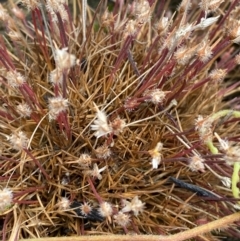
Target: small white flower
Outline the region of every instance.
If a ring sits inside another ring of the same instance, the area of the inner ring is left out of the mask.
[[[198,130],[198,133],[201,140],[206,143],[207,142],[212,140],[212,128],[213,120],[212,118],[208,116],[204,118],[202,117],[204,116],[199,115],[197,119],[195,121],[195,129]]]
[[[20,103],[17,107],[17,111],[20,116],[23,117],[30,117],[32,112],[31,108],[25,103],[21,104]]]
[[[80,209],[81,214],[84,216],[87,216],[90,212],[91,214],[92,209],[91,205],[87,202],[83,202],[85,203],[81,204]]]
[[[49,119],[52,120],[52,119],[55,120],[61,112],[63,112],[67,110],[68,104],[68,100],[63,98],[64,97],[58,96],[57,97],[49,98],[49,106],[48,104],[49,110]]]
[[[161,103],[165,100],[166,94],[170,92],[171,91],[163,91],[159,89],[151,89],[153,90],[149,90],[145,91],[143,95],[148,97],[150,98],[145,101],[149,101],[156,105]]]
[[[85,173],[89,175],[90,175],[95,178],[95,177],[99,179],[100,181],[102,178],[101,172],[102,172],[108,167],[106,166],[105,166],[102,168],[100,170],[95,162],[92,170],[89,170],[85,172]]]
[[[60,49],[56,49],[55,51],[56,57],[55,59],[57,67],[58,68],[61,70],[68,69],[75,65],[76,59],[75,55],[70,54],[67,52],[68,48],[66,47],[67,48]]]
[[[62,197],[58,204],[57,204],[60,210],[66,210],[70,208],[70,205],[71,203],[69,199],[65,197]]]
[[[121,119],[119,118],[121,117],[118,117],[114,119],[110,124],[110,126],[114,134],[117,135],[121,132],[122,132],[124,128],[126,125],[126,124],[125,120]]]
[[[220,179],[224,186],[225,186],[230,189],[231,187],[231,183],[232,185],[231,179],[228,177],[223,177]]]
[[[225,160],[227,164],[232,165],[236,162],[240,162],[240,147],[239,145],[232,142],[231,143],[220,138],[220,136],[216,133],[213,134],[217,137],[217,138],[220,144],[221,148],[225,154],[224,156],[224,160]]]
[[[49,79],[50,82],[54,85],[62,85],[63,77],[62,70],[61,70],[57,68],[54,69],[54,70],[50,72]]]
[[[121,226],[124,227],[125,227],[129,224],[130,220],[130,216],[129,215],[124,213],[120,211],[121,212],[117,212],[119,213],[113,216],[116,223]]]
[[[8,71],[6,77],[8,81],[8,84],[12,87],[16,88],[17,87],[21,87],[26,81],[25,77],[20,73],[15,70],[13,71]]]
[[[125,206],[121,211],[124,213],[124,212],[128,212],[133,211],[135,216],[138,216],[139,212],[142,212],[144,208],[145,203],[143,203],[140,199],[139,201],[138,196],[136,196],[130,201],[132,202],[126,201],[128,200],[123,200],[123,202]]]
[[[223,80],[225,77],[227,73],[226,69],[215,69],[211,71],[209,75],[210,78],[215,81],[223,81]]]
[[[204,159],[203,159],[200,157],[196,155],[194,157],[193,155],[190,159],[190,161],[189,165],[188,165],[191,170],[191,171],[196,172],[194,171],[199,171],[204,172],[205,167],[204,164]]]
[[[91,165],[92,161],[92,159],[90,155],[86,153],[82,153],[77,161],[79,164],[80,165],[83,167],[89,167]]]
[[[11,144],[13,148],[13,149],[18,150],[28,149],[27,148],[29,140],[27,137],[24,132],[21,131],[17,132],[19,133],[13,134],[9,137],[8,138],[8,139]]]
[[[102,159],[100,158],[106,159],[111,156],[112,153],[110,149],[107,145],[103,144],[105,145],[103,145],[99,147],[95,150],[97,158]]]
[[[111,218],[109,217],[111,216],[113,212],[112,205],[110,203],[106,202],[102,202],[100,205],[100,206],[99,210],[98,208],[99,214],[103,217]]]
[[[106,114],[105,113],[105,112],[99,110],[97,106],[94,103],[96,110],[97,108],[96,119],[91,126],[91,129],[95,131],[94,135],[98,138],[112,132],[112,129],[108,123]]]
[[[11,190],[7,188],[2,189],[4,190],[0,190],[0,213],[5,211],[7,208],[11,206],[13,197],[13,194]]]

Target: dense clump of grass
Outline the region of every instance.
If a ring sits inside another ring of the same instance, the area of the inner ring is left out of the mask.
[[[143,0],[126,3],[118,1],[108,9],[102,0],[95,11],[74,0],[69,5],[64,1],[37,1],[23,1],[20,8],[12,2],[0,9],[1,24],[6,29],[1,38],[0,54],[1,106],[0,112],[1,152],[0,172],[1,176],[0,205],[2,228],[0,236],[3,240],[11,240],[41,237],[57,237],[79,235],[122,234],[137,234],[134,238],[141,240],[147,233],[152,239],[171,240],[184,240],[195,236],[197,240],[213,240],[225,236],[240,237],[240,233],[235,222],[239,221],[239,166],[239,98],[228,98],[237,94],[238,85],[236,69],[239,63],[238,46],[239,38],[238,1],[182,1],[176,12],[170,11],[169,1],[147,1]]]

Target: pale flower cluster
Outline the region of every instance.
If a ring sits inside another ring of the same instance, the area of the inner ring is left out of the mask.
[[[96,110],[97,108],[96,118],[91,126],[91,129],[95,131],[94,134],[98,139],[100,137],[106,135],[112,132],[112,128],[111,127],[108,123],[107,117],[104,111],[100,111],[96,105],[95,106]]]
[[[56,13],[59,13],[63,21],[67,21],[68,19],[68,15],[64,5],[66,4],[66,1],[64,0],[46,0],[46,5],[45,5],[48,12],[51,14],[53,22],[58,22],[58,19]]]
[[[21,131],[18,132],[13,134],[8,137],[8,139],[11,144],[13,149],[20,151],[20,150],[27,149],[27,148],[29,141],[29,140],[25,133]]]
[[[8,81],[8,83],[11,87],[15,88],[23,86],[23,85],[26,81],[25,77],[22,74],[15,70],[11,70],[13,71],[8,71],[6,77]]]
[[[200,139],[205,143],[209,141],[212,141],[212,128],[213,120],[210,116],[203,118],[203,116],[199,115],[197,119],[195,121],[195,128],[198,132]]]
[[[48,104],[49,110],[49,120],[56,120],[60,113],[61,113],[67,110],[68,106],[68,100],[60,96],[55,97],[49,98],[49,106]]]
[[[69,199],[65,197],[62,197],[60,201],[59,201],[57,205],[59,208],[59,209],[64,211],[70,208],[70,205],[71,203]]]
[[[108,166],[104,166],[104,167],[99,169],[97,164],[95,163],[94,162],[93,168],[94,169],[85,171],[86,174],[92,176],[94,178],[96,178],[100,180],[102,179],[101,171],[102,173],[107,167]]]
[[[137,216],[139,215],[139,212],[143,212],[143,208],[144,210],[145,203],[144,203],[140,200],[139,200],[138,196],[135,196],[131,201],[123,200],[123,202],[124,206],[122,210],[121,210],[123,213],[132,211],[136,217]]]
[[[121,211],[119,212],[115,215],[113,217],[116,223],[121,226],[124,227],[126,227],[130,222],[130,217],[129,215],[124,213]]]
[[[113,211],[112,205],[110,203],[106,202],[102,202],[100,205],[99,210],[98,208],[99,213],[102,217],[106,217],[108,218],[112,215]]]
[[[55,57],[56,67],[60,70],[67,70],[74,66],[76,62],[76,56],[67,52],[68,48],[66,47],[67,48],[59,49],[57,48],[55,51]]]
[[[237,144],[231,143],[228,141],[221,139],[219,135],[216,133],[214,133],[218,140],[221,148],[224,153],[225,153],[224,158],[227,164],[232,165],[236,162],[240,162],[240,146]]]
[[[21,117],[30,117],[32,112],[31,108],[30,107],[30,106],[25,103],[17,105],[17,108],[16,109],[18,113]]]
[[[171,91],[162,91],[161,89],[155,88],[157,89],[153,89],[145,91],[143,95],[149,98],[150,99],[146,99],[146,101],[153,102],[151,103],[158,105],[156,104],[160,104],[165,100],[166,94],[170,92]]]
[[[205,170],[204,161],[205,160],[200,157],[201,156],[194,155],[196,156],[192,156],[190,159],[190,161],[189,165],[188,165],[192,172],[193,170],[194,172],[197,171],[204,172]]]
[[[124,128],[126,125],[125,120],[121,119],[118,117],[115,118],[112,122],[108,123],[108,119],[106,113],[103,111],[99,110],[99,108],[94,104],[97,111],[94,122],[93,123],[91,126],[91,129],[95,131],[94,134],[97,138],[104,136],[110,133],[117,135],[121,132],[122,132]]]
[[[3,190],[0,190],[0,213],[4,212],[5,210],[11,206],[13,199],[13,194],[11,190],[7,188],[3,188]]]

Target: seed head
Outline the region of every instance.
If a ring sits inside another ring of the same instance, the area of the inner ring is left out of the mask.
[[[50,82],[54,85],[62,85],[63,77],[62,70],[61,70],[57,68],[54,69],[54,70],[50,72],[49,78]]]
[[[210,45],[209,45],[207,41],[203,41],[200,45],[198,49],[197,50],[197,55],[201,62],[205,63],[211,59],[212,55],[212,50],[210,49],[212,49]]]
[[[25,103],[21,104],[20,103],[17,107],[17,111],[21,117],[30,117],[32,112],[31,108]]]
[[[90,155],[85,153],[83,153],[83,155],[82,153],[77,161],[79,164],[80,165],[83,167],[89,167],[91,165],[92,161],[92,159]]]
[[[221,148],[225,154],[224,159],[225,160],[227,164],[232,165],[236,162],[240,162],[240,147],[239,145],[232,142],[232,143],[229,142],[220,138],[220,136],[216,133],[213,134],[217,137],[217,138],[219,142]]]
[[[48,104],[49,110],[49,119],[52,120],[56,120],[59,114],[62,112],[66,111],[68,106],[68,100],[63,98],[64,97],[59,96],[57,97],[49,98],[49,106]]]
[[[144,207],[145,203],[143,203],[140,199],[139,201],[138,196],[136,196],[130,201],[132,202],[126,201],[128,200],[123,200],[124,206],[125,207],[121,210],[123,213],[133,211],[135,216],[138,216],[139,212],[143,212]]]
[[[239,43],[240,41],[240,20],[235,19],[231,19],[229,20],[228,33],[233,43]]]
[[[110,124],[110,126],[114,134],[117,135],[121,132],[122,132],[124,128],[126,125],[126,124],[125,120],[121,119],[119,118],[121,117],[118,117],[114,119]]]
[[[137,2],[136,1],[134,5],[135,9],[133,10],[135,15],[138,20],[139,21],[143,23],[147,22],[150,18],[151,14],[151,9],[148,1],[146,0],[141,0]]]
[[[145,91],[143,95],[149,98],[145,100],[151,102],[152,102],[152,103],[157,105],[158,104],[162,104],[165,99],[167,93],[170,93],[170,91],[163,91],[159,89],[151,89],[153,90],[149,90]]]
[[[203,142],[207,142],[212,140],[212,129],[213,119],[211,117],[207,117],[203,118],[203,116],[199,115],[197,119],[195,121],[195,129],[198,130],[198,131],[200,138]]]
[[[106,202],[102,202],[100,205],[99,211],[98,209],[100,215],[103,217],[107,217],[109,219],[113,212],[112,205],[110,203]]]
[[[168,17],[163,17],[155,24],[155,28],[157,29],[158,34],[164,35],[167,31],[171,23],[170,22]]]
[[[196,52],[196,48],[195,46],[191,48],[190,48],[186,46],[182,46],[178,48],[174,55],[176,59],[178,64],[183,65],[187,65],[189,62],[194,56]]]
[[[210,78],[215,81],[219,82],[223,81],[223,80],[225,77],[227,73],[228,72],[224,69],[215,69],[211,71],[209,75]]]
[[[105,166],[102,168],[100,170],[95,162],[92,170],[89,170],[85,171],[86,174],[92,176],[94,178],[98,178],[100,181],[102,178],[101,172],[102,172],[108,167],[106,166]]]
[[[29,139],[27,137],[24,132],[20,131],[17,133],[13,134],[9,137],[8,138],[8,139],[11,144],[13,149],[20,151],[20,150],[27,149],[28,143],[29,143]]]
[[[121,226],[124,227],[125,227],[129,224],[130,220],[130,216],[129,215],[124,213],[120,211],[121,212],[117,212],[119,213],[113,216],[113,217],[116,223]]]
[[[94,135],[98,138],[112,132],[112,128],[109,126],[105,112],[99,110],[97,106],[95,104],[95,108],[97,109],[96,119],[91,126],[91,129],[95,131]]]
[[[125,39],[129,36],[135,36],[135,35],[137,32],[137,25],[138,25],[136,20],[132,20],[132,19],[128,21],[124,30],[123,37],[123,39]]]
[[[178,11],[182,13],[189,11],[192,6],[192,5],[191,1],[187,0],[182,0],[181,3],[178,8]]]
[[[26,81],[25,77],[21,74],[15,70],[11,71],[9,71],[8,70],[7,75],[6,77],[10,86],[15,88],[17,87],[21,87]]]
[[[107,145],[103,145],[99,147],[95,150],[97,158],[102,159],[102,158],[104,159],[108,159],[106,158],[110,157],[111,153],[111,151]]]
[[[5,210],[11,206],[13,198],[13,194],[11,190],[7,188],[2,189],[4,190],[0,190],[0,213],[5,211]]]
[[[56,57],[55,59],[57,68],[59,68],[59,70],[63,70],[68,69],[74,66],[76,62],[76,58],[75,55],[70,54],[67,52],[68,48],[67,47],[62,49],[55,49]]]
[[[203,159],[200,157],[196,155],[190,158],[189,168],[194,172],[197,171],[204,172],[205,167],[203,161],[204,163],[204,159]]]
[[[112,12],[111,11],[110,13],[108,9],[106,9],[101,18],[101,22],[103,26],[107,27],[111,25],[110,24],[114,22],[114,17]]]
[[[71,203],[69,199],[65,197],[62,197],[60,201],[57,205],[58,206],[60,210],[66,210],[70,208],[70,205]]]
[[[127,98],[125,101],[124,106],[127,111],[132,111],[139,106],[139,104],[136,98]]]
[[[220,4],[225,0],[202,0],[199,4],[200,8],[204,11],[205,11],[206,14],[210,12],[215,11],[219,8]]]

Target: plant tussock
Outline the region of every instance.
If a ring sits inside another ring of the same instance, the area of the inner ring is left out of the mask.
[[[117,1],[106,8],[106,1],[101,1],[95,10],[74,0],[69,5],[64,1],[23,1],[0,5],[1,28],[4,33],[0,39],[0,99],[1,103],[0,116],[1,149],[0,162],[1,183],[0,200],[1,240],[25,238],[101,234],[142,234],[171,235],[213,221],[237,211],[239,194],[239,134],[238,130],[239,112],[239,99],[236,95],[238,86],[236,69],[239,62],[238,47],[240,26],[238,1],[182,1],[175,12],[171,11],[168,2],[143,0],[127,2]],[[214,229],[210,234],[198,236],[199,240],[211,240],[225,236],[240,237],[236,224],[232,224],[223,230]]]

